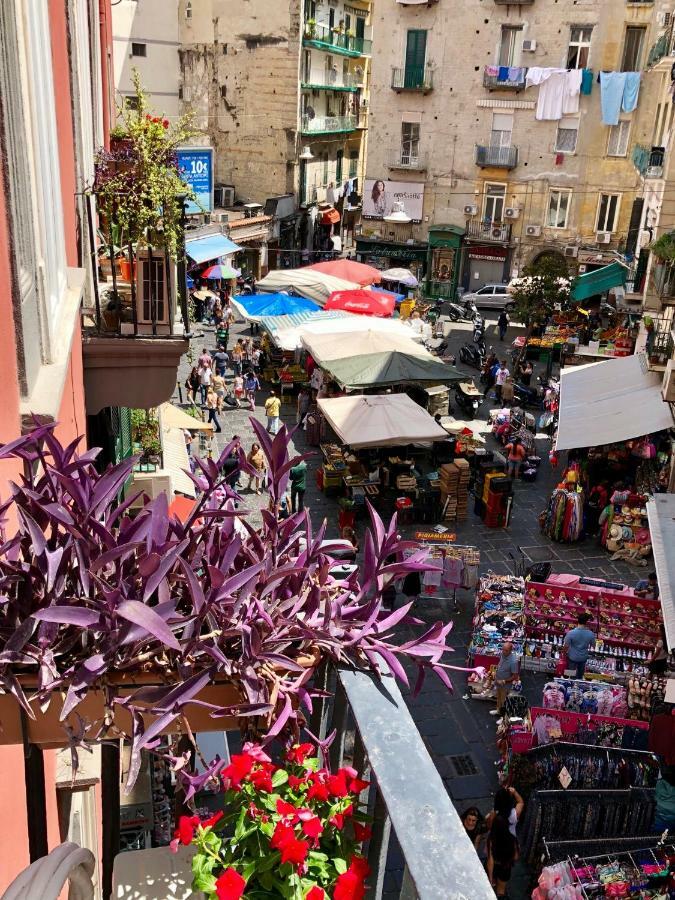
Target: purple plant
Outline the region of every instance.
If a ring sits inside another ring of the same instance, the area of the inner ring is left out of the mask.
[[[11,692],[30,718],[35,716],[26,694],[35,694],[41,705],[61,702],[60,692],[67,691],[59,716],[65,722],[92,689],[103,689],[108,713],[100,723],[78,720],[80,728],[67,727],[71,747],[86,740],[120,737],[109,713],[119,703],[133,715],[133,761],[128,784],[134,783],[142,749],[154,749],[160,733],[195,705],[208,708],[211,716],[250,717],[266,740],[298,733],[312,704],[312,676],[319,658],[378,672],[383,664],[407,685],[403,658],[417,665],[416,691],[430,668],[451,689],[443,657],[451,624],[437,623],[413,640],[397,645],[394,628],[408,618],[410,604],[392,613],[382,608],[381,593],[385,579],[433,568],[415,544],[398,539],[395,517],[387,528],[371,507],[371,529],[365,533],[362,574],[340,583],[330,577],[331,557],[324,545],[325,522],[315,531],[306,511],[279,522],[274,511],[287,486],[289,469],[303,457],[289,458],[289,435],[284,427],[273,440],[255,420],[251,420],[270,467],[270,499],[260,530],[251,526],[237,494],[225,483],[221,463],[235,453],[244,472],[250,470],[238,441],[228,444],[218,460],[198,460],[194,481],[201,494],[187,523],[169,515],[166,495],[144,502],[139,512],[131,513],[132,497],[118,501],[135,461],[131,458],[99,474],[94,465],[98,449],[76,454],[77,440],[64,448],[47,425],[0,448],[0,458],[17,457],[25,460],[27,473],[0,507],[2,517],[12,508],[19,523],[17,533],[0,544],[0,691]],[[199,700],[200,690],[218,680],[228,680],[241,687],[241,702],[225,708]],[[154,683],[124,695],[118,689],[119,675],[153,675]]]

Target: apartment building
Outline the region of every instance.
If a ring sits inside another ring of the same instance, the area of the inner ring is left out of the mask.
[[[542,253],[555,253],[566,259],[573,273],[588,271],[630,251],[640,218],[635,205],[641,184],[631,160],[635,119],[646,95],[643,85],[633,112],[619,112],[616,125],[603,124],[599,72],[639,72],[644,68],[663,4],[630,0],[545,3],[466,0],[459,17],[445,0],[426,4],[403,0],[384,0],[375,7],[374,26],[378,49],[372,68],[367,175],[364,185],[364,224],[358,246],[360,258],[406,259],[427,273],[427,292],[432,296],[451,296],[457,286],[472,290],[488,282],[507,280]],[[540,115],[536,69],[585,70],[583,93],[560,116]],[[404,227],[389,222],[381,194],[402,201],[409,224]]]
[[[126,98],[128,102],[133,102],[134,92],[133,71],[139,72],[143,86],[151,96],[154,110],[169,118],[177,117],[180,111],[179,17],[177,0],[120,0],[112,5],[113,43],[115,86],[119,100]]]
[[[196,122],[215,150],[215,183],[232,189],[237,201],[257,203],[291,194],[295,199],[293,244],[311,250],[329,249],[330,239],[344,227],[352,228],[360,209],[360,184],[364,173],[370,56],[372,49],[370,0],[309,0],[270,4],[264,0],[251,0],[237,8],[235,27],[229,4],[224,0],[182,0],[179,4],[181,87],[184,108],[194,110]],[[284,260],[270,260],[272,266]]]

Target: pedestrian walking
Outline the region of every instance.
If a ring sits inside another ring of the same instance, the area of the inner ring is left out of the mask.
[[[265,477],[266,461],[265,457],[260,447],[257,443],[253,443],[250,451],[247,457],[247,461],[251,467],[255,470],[255,475],[249,477],[248,489],[251,490],[252,482],[255,481],[255,493],[260,495],[262,485]]]
[[[197,398],[200,388],[200,374],[197,366],[193,366],[185,382],[185,386],[188,399],[191,399],[193,404],[197,404]]]
[[[213,374],[212,377],[211,388],[221,400],[225,395],[225,380],[223,376],[218,374]]]
[[[215,392],[209,385],[209,388],[206,397],[206,404],[208,412],[208,422],[214,424],[216,433],[220,433],[222,430],[218,417],[219,399]]]
[[[276,395],[274,390],[271,390],[268,398],[265,403],[265,410],[267,418],[267,431],[275,436],[278,432],[280,423],[280,413],[281,401]]]
[[[212,365],[212,358],[207,348],[203,346],[202,352],[198,359],[197,364],[199,368],[208,367],[210,368]]]
[[[492,716],[503,714],[505,703],[511,689],[511,685],[518,680],[518,659],[516,655],[513,651],[513,643],[509,641],[505,641],[502,646],[502,649],[495,672],[496,701],[497,703],[496,709],[489,711]]]
[[[244,386],[246,399],[249,401],[251,411],[255,411],[255,405],[256,391],[260,389],[260,384],[258,378],[252,370],[248,370],[244,378]]]
[[[260,363],[262,352],[259,345],[257,343],[253,349],[251,356],[251,361],[253,370],[258,376],[260,371]]]
[[[589,653],[589,648],[596,642],[596,634],[587,627],[588,622],[594,617],[588,613],[582,613],[577,616],[578,625],[566,633],[564,640],[564,647],[567,653],[568,662],[575,664],[575,678],[581,681],[584,677],[585,668]]]
[[[505,361],[502,361],[495,377],[495,392],[497,400],[501,402],[502,396],[502,388],[510,374]]]
[[[234,346],[230,354],[232,366],[235,375],[242,375],[243,351],[242,343],[240,339]]]
[[[238,409],[241,405],[241,401],[245,398],[244,380],[242,374],[236,374],[233,380],[233,391],[236,403]]]
[[[309,392],[305,387],[301,387],[297,400],[296,415],[296,423],[300,428],[304,428],[304,424],[305,418],[309,409],[310,401],[310,396]]]
[[[212,382],[213,375],[210,363],[208,366],[200,366],[199,372],[200,384],[201,404],[205,406],[207,394]]]
[[[512,442],[508,443],[505,448],[508,455],[508,473],[511,478],[517,478],[519,474],[522,463],[527,455],[525,449],[519,438],[514,438]]]
[[[291,498],[291,509],[294,514],[296,511],[296,502],[298,512],[304,511],[304,499],[306,488],[306,477],[307,467],[306,462],[303,460],[289,470],[289,475]]]
[[[499,333],[499,337],[500,341],[504,340],[508,328],[509,322],[509,317],[506,310],[502,310],[498,318],[497,324]]]

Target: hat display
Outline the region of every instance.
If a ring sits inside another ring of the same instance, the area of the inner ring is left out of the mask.
[[[606,543],[607,550],[611,552],[615,552],[619,550],[621,545],[617,542],[619,541],[609,538]]]
[[[644,527],[636,530],[634,537],[637,543],[641,545],[645,545],[651,542],[649,529]]]
[[[622,536],[624,540],[631,540],[633,537],[633,532],[631,527],[624,525],[622,529]]]
[[[615,540],[620,540],[623,535],[623,531],[620,525],[613,524],[610,528],[609,533],[610,538]]]

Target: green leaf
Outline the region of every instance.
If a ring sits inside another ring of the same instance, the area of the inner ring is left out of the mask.
[[[282,769],[278,769],[272,777],[272,783],[273,787],[277,788],[284,784],[288,781],[288,772]]]
[[[192,884],[193,891],[201,891],[207,894],[215,894],[216,888],[216,880],[215,876],[209,873],[204,873],[200,875],[195,875]]]
[[[242,834],[244,833],[245,827],[244,823],[246,814],[246,808],[242,806],[235,828],[234,836],[237,841],[241,838]]]
[[[339,857],[333,857],[332,862],[335,869],[339,874],[344,874],[347,870],[348,866],[345,860]]]
[[[258,871],[257,878],[261,885],[264,889],[270,891],[272,888],[274,883],[274,879],[269,871]]]
[[[309,852],[308,857],[310,860],[319,861],[324,861],[324,862],[328,860],[328,855],[322,852],[313,850]]]
[[[254,859],[244,864],[243,869],[241,873],[243,878],[248,882],[256,871],[257,863]]]
[[[318,757],[313,757],[304,760],[303,767],[307,770],[316,772],[319,768],[319,761]]]

